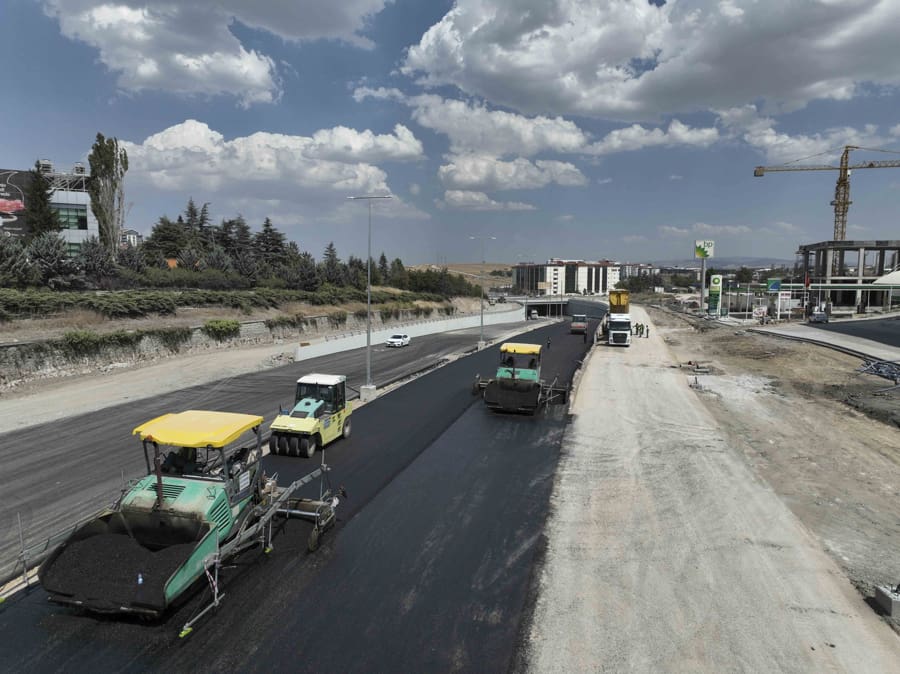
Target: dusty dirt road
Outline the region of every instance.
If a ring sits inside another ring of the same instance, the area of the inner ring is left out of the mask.
[[[826,399],[807,403],[791,394],[780,394],[759,375],[745,372],[735,363],[717,362],[717,378],[745,393],[719,392],[706,380],[698,392],[677,362],[690,359],[664,341],[679,341],[709,362],[713,344],[686,338],[694,330],[676,320],[670,326],[652,325],[650,339],[637,339],[630,349],[595,348],[580,385],[557,476],[546,533],[547,550],[536,580],[536,597],[519,668],[537,672],[614,671],[899,671],[900,640],[848,581],[835,559],[852,548],[862,569],[862,548],[875,548],[898,523],[896,431]],[[876,516],[866,508],[845,508],[830,498],[836,492],[859,496],[866,481],[887,508]],[[862,447],[867,464],[862,470],[850,457]],[[878,573],[888,575],[898,562],[884,559]],[[852,510],[871,520],[861,532]],[[634,307],[635,321],[648,322],[642,307]],[[806,427],[819,428],[816,436],[803,436]],[[897,552],[896,536],[887,551]],[[810,525],[803,517],[816,513]]]

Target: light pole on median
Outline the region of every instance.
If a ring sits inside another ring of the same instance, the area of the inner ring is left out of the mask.
[[[484,334],[484,279],[485,253],[485,242],[488,240],[496,240],[496,237],[492,236],[479,236],[471,235],[469,240],[481,240],[482,246],[480,285],[481,290],[480,325],[480,337],[478,345],[479,350],[485,346]]]
[[[346,197],[350,200],[366,200],[368,207],[368,222],[367,289],[366,338],[366,384],[360,389],[360,399],[363,403],[374,397],[375,387],[372,381],[371,370],[371,270],[372,254],[371,250],[372,232],[372,201],[376,199],[390,199],[392,195],[363,195]]]

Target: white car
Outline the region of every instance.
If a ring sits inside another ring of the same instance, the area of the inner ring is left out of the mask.
[[[394,334],[386,341],[385,345],[389,347],[399,347],[408,346],[410,343],[410,337],[406,334],[399,334]]]

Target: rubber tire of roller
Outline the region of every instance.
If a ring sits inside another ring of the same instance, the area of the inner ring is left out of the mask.
[[[278,444],[279,454],[288,455],[288,448],[289,450],[288,441],[288,435],[280,434],[278,440]]]
[[[342,431],[342,435],[344,439],[348,439],[351,435],[351,419],[345,419]]]
[[[300,440],[297,435],[290,435],[288,440],[289,456],[296,457],[300,456]]]
[[[269,448],[270,454],[274,455],[278,455],[278,440],[279,436],[275,433],[271,433],[269,440]]]
[[[319,548],[320,540],[320,533],[318,527],[314,527],[311,531],[307,541],[307,545],[309,552],[315,552]]]
[[[301,456],[305,456],[307,458],[312,458],[315,454],[317,447],[317,436],[313,435],[305,438],[305,444],[301,443]]]

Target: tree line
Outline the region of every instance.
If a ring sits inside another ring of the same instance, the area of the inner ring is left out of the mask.
[[[43,223],[24,241],[9,237],[0,238],[0,285],[11,287],[43,286],[55,289],[169,287],[189,287],[213,289],[234,289],[259,287],[280,288],[315,292],[324,287],[350,287],[363,290],[367,287],[367,261],[353,255],[342,261],[333,242],[327,245],[320,260],[291,241],[266,217],[258,231],[254,231],[242,216],[237,216],[213,225],[209,213],[209,203],[198,205],[191,198],[178,218],[160,217],[143,243],[136,245],[118,245],[111,250],[105,242],[95,237],[88,239],[74,258],[69,256],[66,243],[53,225],[53,214],[48,201],[49,188],[36,180],[37,190],[44,189],[45,203],[39,198],[30,202]],[[371,284],[448,296],[480,294],[478,287],[444,269],[421,271],[407,269],[399,257],[391,260],[382,252],[378,260],[371,260]]]

